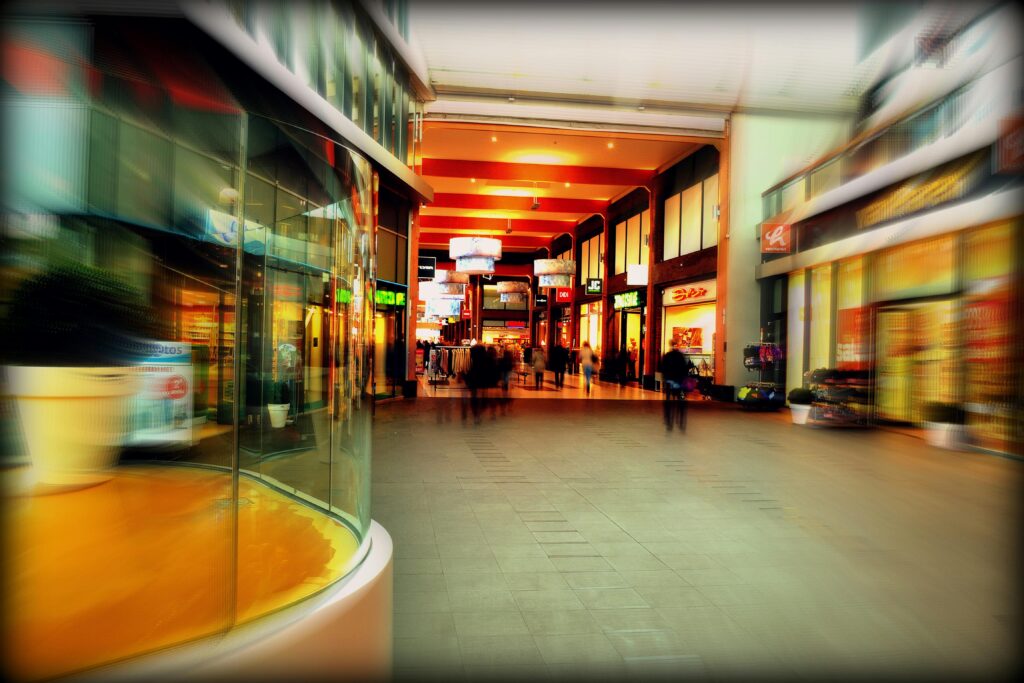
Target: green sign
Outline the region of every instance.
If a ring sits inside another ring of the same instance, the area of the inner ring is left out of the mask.
[[[346,304],[351,303],[352,299],[352,292],[349,290],[341,288],[336,288],[336,302]]]
[[[636,307],[640,306],[639,299],[639,291],[632,291],[616,294],[613,295],[613,309],[619,309]]]
[[[375,303],[382,305],[405,306],[406,300],[406,294],[403,292],[398,292],[378,289],[375,294]]]

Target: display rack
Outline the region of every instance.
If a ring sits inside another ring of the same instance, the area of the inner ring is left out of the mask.
[[[776,344],[761,341],[748,343],[744,348],[744,366],[749,371],[758,373],[758,379],[750,382],[740,389],[737,395],[737,401],[743,408],[759,410],[777,410],[785,404],[785,397],[782,386],[777,382],[766,379],[766,375],[770,372],[774,372],[782,356],[781,348]]]
[[[808,417],[808,423],[826,426],[838,426],[863,427],[868,426],[872,403],[872,385],[868,372],[827,369],[820,369],[808,374],[808,387],[815,395]]]

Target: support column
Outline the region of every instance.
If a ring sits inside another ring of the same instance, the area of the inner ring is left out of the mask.
[[[416,333],[418,290],[419,220],[419,201],[413,203],[410,213],[408,247],[408,258],[407,275],[408,283],[406,303],[407,356],[406,369],[406,386],[404,392],[405,397],[414,397],[416,390]]]
[[[716,277],[717,295],[714,384],[725,384],[727,346],[726,309],[728,302],[728,276],[730,185],[730,157],[731,141],[730,121],[726,120],[723,139],[715,145],[719,152],[719,232],[717,250],[717,268]],[[736,353],[741,353],[741,349],[736,349]]]
[[[653,388],[653,376],[657,369],[660,358],[661,316],[661,301],[654,283],[654,267],[657,253],[656,248],[655,227],[660,219],[661,194],[658,182],[647,186],[649,197],[649,238],[647,247],[648,251],[648,281],[646,303],[647,314],[644,323],[646,327],[644,338],[644,361],[643,368],[639,370],[644,387]]]

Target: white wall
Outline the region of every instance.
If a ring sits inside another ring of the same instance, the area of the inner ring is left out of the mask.
[[[728,297],[725,314],[727,340],[725,384],[740,387],[758,377],[743,367],[742,347],[747,343],[758,340],[760,325],[760,291],[753,271],[760,261],[758,224],[763,220],[761,194],[767,189],[849,139],[853,122],[853,117],[835,117],[788,115],[736,114],[731,117],[730,166],[730,190],[728,272]]]

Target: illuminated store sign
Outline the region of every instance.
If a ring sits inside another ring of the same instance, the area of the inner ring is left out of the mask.
[[[589,278],[586,282],[586,294],[601,294],[603,287],[603,280],[598,278]]]
[[[534,299],[535,307],[547,306],[548,302],[548,298],[547,294],[537,294]]]
[[[639,291],[636,290],[613,295],[613,309],[617,310],[619,309],[636,307],[640,306],[639,295]]]
[[[974,154],[961,161],[941,167],[935,171],[919,175],[904,182],[891,191],[856,212],[857,227],[862,229],[884,222],[893,220],[964,197],[981,177],[981,173],[974,173],[984,168],[983,162],[986,158],[986,152],[982,151]]]
[[[571,302],[572,298],[573,290],[570,288],[556,288],[556,294],[555,301],[560,303]]]
[[[352,292],[349,290],[341,288],[336,288],[336,301],[339,303],[351,303],[352,299]]]
[[[669,306],[702,302],[715,300],[717,296],[716,281],[710,280],[701,282],[666,288],[663,294],[663,306]]]
[[[382,290],[378,289],[375,294],[375,302],[380,305],[406,306],[406,294],[403,292],[397,292],[386,290]]]

